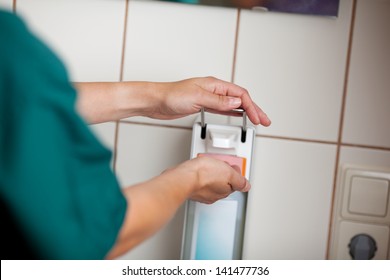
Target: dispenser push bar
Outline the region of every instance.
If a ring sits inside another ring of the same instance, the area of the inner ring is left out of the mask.
[[[245,110],[241,108],[237,108],[230,111],[230,113],[234,114],[239,114],[241,115],[243,119],[241,135],[241,142],[244,143],[245,143],[246,139],[247,125],[247,121],[246,112]],[[201,138],[204,139],[205,139],[206,135],[207,124],[205,121],[205,111],[204,107],[202,107],[201,112]]]

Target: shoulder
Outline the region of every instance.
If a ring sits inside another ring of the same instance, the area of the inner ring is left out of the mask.
[[[0,23],[3,24],[14,24],[15,20],[17,22],[21,22],[20,21],[16,15],[14,13],[10,12],[0,9]]]
[[[68,74],[62,62],[52,50],[46,46],[37,35],[30,31],[23,19],[9,12],[0,11],[0,72],[1,74],[0,79],[6,88],[11,88],[20,95],[24,95],[28,98],[40,98],[44,95],[47,97],[53,97],[53,83],[58,88],[62,88],[69,83],[69,79]]]
[[[39,65],[45,65],[45,59],[41,59],[45,57],[49,59],[55,58],[57,63],[62,64],[57,57],[41,40],[36,34],[29,29],[27,24],[24,21],[24,19],[12,13],[0,10],[0,42],[1,40],[0,48],[2,56],[2,63],[8,60],[15,61],[21,56],[26,56],[22,58],[28,58],[27,61],[35,59],[39,61]],[[52,60],[50,64],[52,64]]]
[[[7,43],[7,41],[12,40],[14,40],[19,37],[23,34],[27,34],[27,27],[21,18],[10,12],[4,11],[5,10],[0,10],[0,27],[1,25],[0,34],[0,38],[4,39],[8,39],[6,40],[2,40],[2,45]]]

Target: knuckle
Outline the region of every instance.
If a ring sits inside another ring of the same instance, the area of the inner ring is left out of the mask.
[[[243,88],[242,89],[243,95],[245,95],[249,96],[249,93],[247,89]]]
[[[210,76],[206,76],[205,79],[209,80],[213,80],[217,79],[213,76],[209,75]]]

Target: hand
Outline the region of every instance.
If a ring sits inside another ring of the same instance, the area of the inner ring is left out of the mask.
[[[151,236],[166,224],[173,216],[181,205],[189,198],[204,203],[210,204],[218,200],[226,197],[234,191],[240,191],[245,192],[250,189],[250,185],[246,179],[240,174],[238,167],[232,167],[228,164],[215,158],[202,157],[189,160],[173,168],[167,170],[158,176],[150,180],[124,189],[124,193],[128,202],[127,212],[122,227],[118,236],[116,242],[106,258],[110,259],[118,257]]]
[[[189,197],[189,198],[203,203],[210,204],[220,199],[227,197],[234,191],[247,192],[251,187],[247,179],[241,175],[240,170],[238,166],[231,166],[227,163],[217,159],[206,157],[201,157],[190,160],[183,163],[175,168],[184,170],[187,172],[195,171],[196,176],[195,177],[194,187],[192,192]],[[188,178],[193,177],[191,176],[187,176]]]
[[[202,107],[217,111],[226,112],[241,107],[246,111],[247,115],[253,124],[261,124],[265,126],[270,126],[271,122],[267,115],[251,99],[247,90],[234,84],[211,77],[204,78],[194,78],[180,81],[167,83],[158,83],[158,89],[155,93],[155,97],[160,100],[159,104],[149,116],[149,117],[161,119],[175,119],[199,112]]]
[[[244,109],[252,123],[256,125],[261,124],[265,126],[270,126],[271,122],[267,116],[250,98],[248,91],[234,84],[211,77],[204,78],[195,78],[174,82],[161,83],[155,82],[87,82],[74,84],[78,92],[77,105],[77,109],[81,116],[89,123],[98,123],[117,120],[134,116],[143,116],[160,119],[175,119],[199,112],[202,107],[211,110],[221,112],[227,112],[240,107]]]

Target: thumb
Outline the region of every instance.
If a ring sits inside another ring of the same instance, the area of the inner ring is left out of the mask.
[[[247,179],[241,175],[241,169],[236,165],[232,165],[231,167],[236,171],[232,173],[230,177],[230,182],[231,186],[234,191],[247,192],[250,190],[251,186]]]
[[[240,174],[241,174],[241,170],[239,166],[235,165],[231,165],[232,168]]]
[[[241,105],[241,99],[237,97],[234,97],[217,94],[212,93],[208,91],[204,90],[200,96],[199,105],[206,108],[215,110],[220,111],[228,111],[237,108]]]

